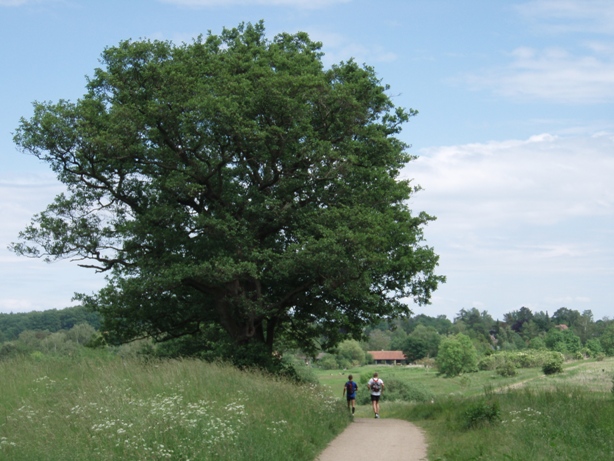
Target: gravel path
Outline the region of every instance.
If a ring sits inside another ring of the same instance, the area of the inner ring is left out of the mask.
[[[336,439],[334,439],[315,461],[339,461],[343,460],[360,461],[371,461],[379,459],[389,461],[418,461],[427,459],[427,448],[423,432],[416,426],[406,421],[395,419],[356,418]]]

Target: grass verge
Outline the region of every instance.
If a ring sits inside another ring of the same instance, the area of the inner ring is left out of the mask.
[[[286,459],[311,461],[350,422],[341,402],[317,385],[299,385],[256,372],[244,372],[223,364],[209,364],[194,360],[178,360],[154,362],[126,361],[101,355],[92,357],[18,359],[0,362],[0,459],[20,460],[164,460],[257,460]]]

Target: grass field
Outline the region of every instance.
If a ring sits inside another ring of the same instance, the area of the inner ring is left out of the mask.
[[[231,367],[192,360],[150,362],[126,361],[100,353],[86,357],[60,358],[40,357],[0,361],[0,459],[14,461],[133,460],[153,461],[158,460],[298,460],[311,461],[350,421],[341,403],[318,385],[299,385],[255,372],[243,372]]]
[[[412,385],[428,388],[434,396],[433,401],[422,403],[406,403],[387,400],[384,392],[381,415],[409,420],[426,430],[429,447],[429,461],[495,460],[540,461],[607,461],[614,459],[614,397],[612,393],[614,370],[614,358],[603,361],[578,361],[565,364],[563,373],[546,377],[540,369],[520,369],[516,377],[504,378],[491,371],[482,371],[454,378],[444,378],[437,375],[436,371],[422,368],[369,366],[339,372],[318,371],[319,379],[336,395],[341,396],[342,386],[350,372],[359,383],[362,376],[370,376],[377,370],[383,380],[401,379]],[[357,408],[357,415],[371,417],[371,411],[367,404]]]
[[[81,356],[51,358],[42,354],[0,362],[0,460],[20,461],[91,460],[298,460],[311,461],[351,421],[341,391],[350,372],[366,393],[365,382],[376,370],[387,383],[402,382],[410,388],[427,389],[431,398],[418,404],[392,400],[384,391],[381,417],[408,419],[426,430],[430,461],[509,460],[527,461],[614,460],[614,400],[613,393],[614,359],[565,363],[564,373],[545,377],[540,369],[521,369],[516,377],[504,378],[489,370],[452,378],[442,378],[435,370],[416,367],[364,367],[341,371],[315,370],[322,385],[299,385],[255,372],[243,372],[223,364],[209,364],[194,360],[128,361],[96,351]],[[372,417],[370,405],[359,405],[356,416]]]

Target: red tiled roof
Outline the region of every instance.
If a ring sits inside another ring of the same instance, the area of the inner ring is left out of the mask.
[[[369,354],[371,354],[374,360],[394,360],[401,361],[406,360],[406,356],[404,355],[402,351],[368,351]]]

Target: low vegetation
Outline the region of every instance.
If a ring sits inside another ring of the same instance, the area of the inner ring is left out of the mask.
[[[614,460],[614,354],[614,323],[609,320],[590,322],[589,314],[573,317],[574,311],[562,309],[540,330],[534,320],[510,324],[519,331],[513,334],[500,324],[493,326],[485,313],[462,311],[452,324],[444,318],[419,318],[370,330],[367,343],[348,339],[318,361],[286,351],[280,363],[292,380],[252,371],[245,371],[215,362],[215,355],[203,353],[201,343],[187,344],[198,352],[193,359],[180,359],[192,350],[183,343],[136,342],[120,346],[109,346],[85,311],[75,310],[33,314],[6,314],[0,317],[0,424],[0,459],[200,460],[283,459],[313,460],[324,446],[350,422],[342,391],[350,372],[359,386],[356,416],[372,417],[366,382],[377,369],[386,383],[381,416],[404,418],[426,429],[430,460]],[[392,349],[403,344],[421,366],[370,366],[370,350]],[[568,329],[555,328],[564,319],[567,314]]]
[[[39,354],[0,361],[0,458],[14,461],[47,460],[198,460],[311,460],[350,422],[344,406],[324,388],[315,384],[299,384],[253,371],[241,371],[230,366],[193,360],[146,361],[122,358],[99,351],[92,351],[69,358]]]
[[[566,461],[579,460],[604,461],[614,459],[614,359],[572,361],[561,364],[562,372],[546,375],[539,365],[529,368],[515,368],[516,374],[504,377],[496,369],[479,371],[446,379],[435,370],[417,367],[359,367],[345,371],[361,378],[378,370],[385,383],[401,381],[409,388],[424,389],[430,393],[432,399],[415,398],[409,403],[384,392],[381,415],[385,418],[399,418],[408,420],[425,429],[428,445],[428,459],[432,461],[496,460]],[[342,388],[343,374],[321,371],[319,375],[321,381],[340,393]],[[357,416],[371,416],[369,405],[358,407]]]

